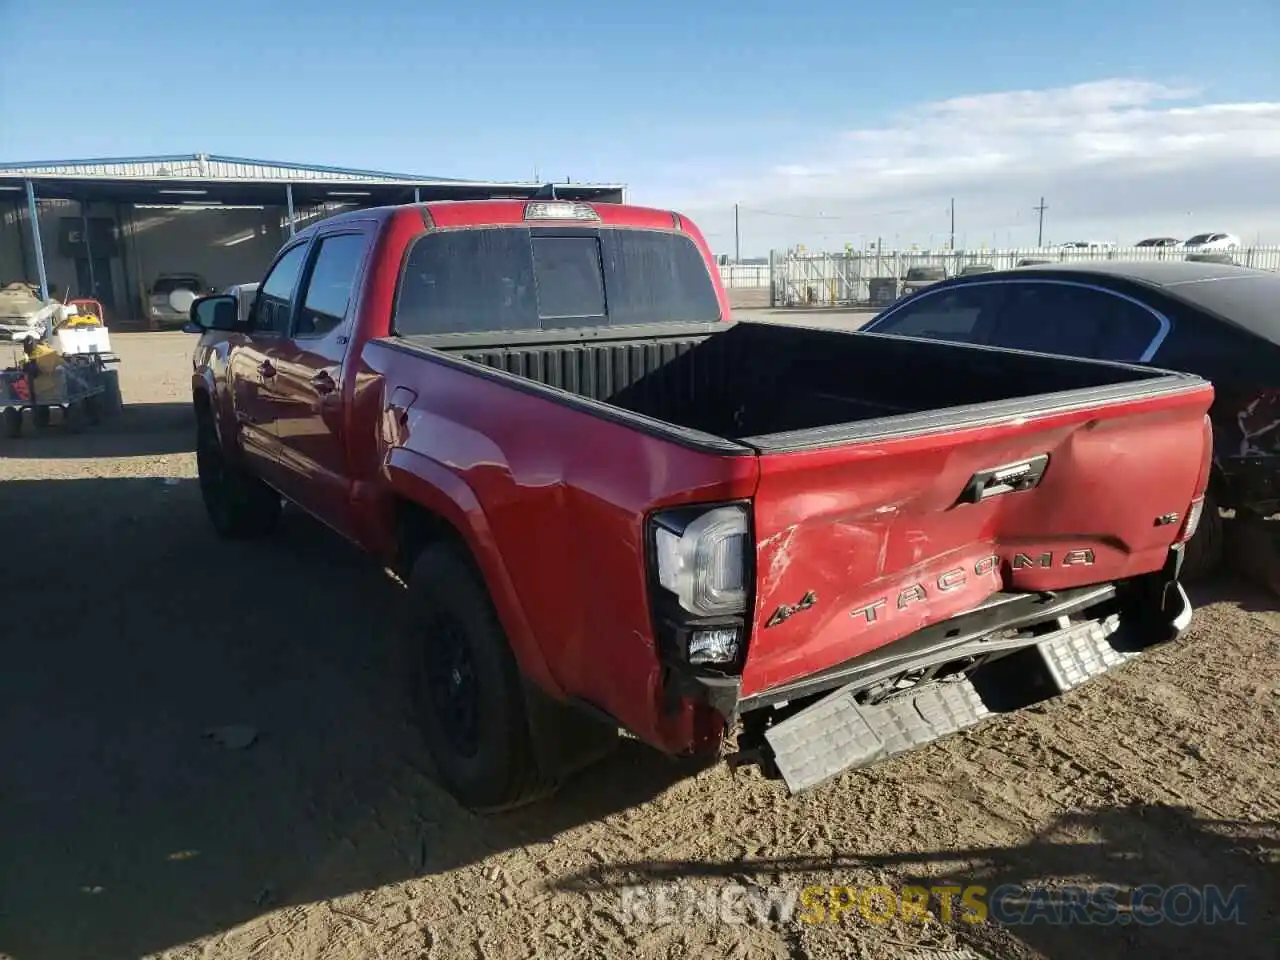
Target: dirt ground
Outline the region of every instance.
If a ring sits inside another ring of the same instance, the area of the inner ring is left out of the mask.
[[[953,956],[923,949],[969,950],[988,958],[1275,957],[1280,935],[1280,602],[1229,579],[1197,591],[1194,626],[1185,638],[1040,709],[1005,718],[794,799],[753,770],[689,769],[626,739],[617,753],[538,806],[487,820],[462,812],[433,782],[380,630],[396,597],[393,583],[317,525],[294,515],[273,541],[245,547],[218,543],[207,525],[196,489],[186,374],[191,341],[180,333],[118,336],[127,409],[121,420],[91,433],[0,440],[0,527],[9,542],[0,695],[0,958],[387,958],[845,958]],[[1244,924],[1069,926],[865,921],[854,911],[837,923],[626,922],[623,887],[676,880],[707,890],[731,883],[755,887],[935,884],[1188,884],[1246,888]]]

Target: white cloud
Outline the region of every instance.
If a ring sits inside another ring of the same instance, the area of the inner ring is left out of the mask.
[[[732,205],[742,203],[743,255],[803,242],[813,246],[834,246],[884,237],[886,241],[945,244],[948,200],[956,198],[957,242],[1032,245],[1036,239],[1035,203],[1046,197],[1045,240],[1095,239],[1129,243],[1147,235],[1185,235],[1207,229],[1229,229],[1251,242],[1259,232],[1265,241],[1280,242],[1280,102],[1200,103],[1195,90],[1136,80],[1112,79],[1053,89],[964,96],[917,107],[878,127],[846,131],[807,151],[781,145],[773,167],[724,171],[698,182],[687,170],[659,196],[637,196],[638,200],[677,204],[703,226],[718,251],[732,251]]]

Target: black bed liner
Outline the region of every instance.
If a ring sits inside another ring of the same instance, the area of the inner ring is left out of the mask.
[[[703,437],[711,448],[780,452],[986,425],[1053,412],[1089,408],[1203,387],[1200,377],[1147,367],[887,335],[766,323],[739,322],[706,324],[671,323],[524,332],[474,333],[387,338],[387,345],[496,376],[513,385],[617,414],[651,428],[656,425],[685,438]]]

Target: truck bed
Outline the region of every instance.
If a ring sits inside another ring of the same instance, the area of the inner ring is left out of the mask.
[[[1040,413],[1164,392],[1190,378],[1156,369],[893,336],[747,322],[723,324],[659,325],[518,333],[454,334],[403,338],[400,342],[409,349],[434,351],[684,429],[766,452],[886,438],[934,429],[972,426],[1034,412]]]

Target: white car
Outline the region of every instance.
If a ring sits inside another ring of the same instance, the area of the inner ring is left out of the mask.
[[[1237,236],[1224,232],[1201,233],[1191,237],[1183,244],[1184,248],[1202,250],[1225,250],[1236,249],[1241,246],[1240,240]]]

